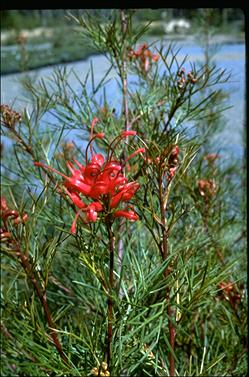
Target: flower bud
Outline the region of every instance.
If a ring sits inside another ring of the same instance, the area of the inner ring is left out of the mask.
[[[130,136],[134,136],[138,133],[135,131],[132,130],[128,131],[123,131],[121,134],[122,139],[124,137]]]

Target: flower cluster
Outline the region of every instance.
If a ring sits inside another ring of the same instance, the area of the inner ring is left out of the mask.
[[[13,110],[7,105],[1,105],[0,108],[1,115],[1,119],[6,128],[13,128],[15,127],[16,123],[21,122],[22,118],[21,119],[21,114]]]
[[[149,158],[147,158],[147,162],[150,163],[154,163],[157,165],[163,165],[164,169],[167,174],[168,183],[169,182],[170,182],[174,176],[179,164],[179,157],[180,149],[178,145],[169,145],[162,153],[161,155],[153,159]]]
[[[169,157],[168,162],[168,180],[170,181],[174,176],[178,166],[179,162],[179,155],[180,149],[178,145],[174,146]]]
[[[200,195],[205,199],[211,198],[211,197],[215,195],[216,191],[217,190],[216,185],[214,180],[210,180],[202,179],[198,181],[198,187]]]
[[[100,367],[94,367],[91,372],[95,376],[108,377],[110,376],[110,372],[108,370],[108,364],[106,362],[102,362]]]
[[[241,295],[239,291],[233,283],[229,281],[228,282],[224,281],[219,284],[219,288],[221,289],[221,298],[224,298],[229,301],[231,306],[235,309],[237,308],[237,306],[241,301]]]
[[[67,161],[67,166],[71,174],[67,176],[51,167],[39,162],[35,162],[36,167],[37,165],[55,172],[64,178],[63,188],[78,210],[74,221],[71,228],[72,233],[76,233],[76,223],[79,216],[86,223],[97,221],[99,213],[110,216],[113,218],[123,217],[129,220],[134,221],[138,220],[138,216],[131,206],[127,204],[125,208],[118,208],[120,204],[128,202],[134,195],[140,186],[138,182],[129,182],[123,173],[124,164],[129,160],[136,155],[144,152],[144,148],[140,148],[134,152],[122,163],[113,158],[113,151],[119,142],[123,139],[132,135],[136,135],[136,131],[128,131],[122,133],[116,138],[112,142],[109,146],[109,151],[106,160],[102,154],[94,154],[91,145],[92,141],[97,138],[103,138],[105,134],[99,133],[92,137],[86,149],[86,165],[84,166],[74,159],[74,164]],[[91,151],[91,158],[88,162],[87,153],[89,146]],[[95,118],[93,124],[97,123]],[[82,199],[83,195],[84,201]]]
[[[1,202],[0,211],[1,209],[0,215],[2,222],[2,226],[0,230],[0,235],[1,241],[10,241],[14,238],[13,237],[10,230],[9,229],[9,219],[12,223],[12,225],[17,226],[18,224],[26,222],[28,220],[28,216],[27,214],[23,214],[21,215],[18,211],[10,209],[5,198],[6,197],[1,197]]]
[[[193,72],[189,72],[186,76],[185,68],[184,67],[179,71],[178,71],[177,75],[179,78],[177,82],[177,84],[178,88],[182,90],[183,89],[189,84],[194,84],[197,82],[197,78],[194,76]]]
[[[57,153],[56,154],[56,158],[59,159],[63,159],[70,160],[74,158],[76,152],[74,144],[71,142],[63,142],[60,144],[61,150],[61,151]]]
[[[204,160],[205,160],[209,163],[213,163],[215,161],[219,158],[220,158],[220,155],[215,153],[212,153],[208,154],[204,156]]]
[[[134,60],[135,59],[139,61],[140,68],[147,73],[151,67],[151,63],[153,62],[157,62],[159,58],[159,55],[157,54],[153,54],[148,48],[148,46],[146,42],[139,47],[137,51],[135,51],[132,49],[130,49],[128,56],[130,60]]]

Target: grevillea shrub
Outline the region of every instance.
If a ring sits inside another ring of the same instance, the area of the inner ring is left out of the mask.
[[[2,375],[144,376],[240,375],[246,373],[247,334],[246,329],[247,313],[245,281],[245,227],[243,215],[244,198],[240,185],[244,175],[240,160],[224,165],[224,156],[211,138],[221,126],[220,117],[224,108],[224,87],[230,75],[209,60],[202,65],[179,58],[176,47],[165,42],[160,45],[139,40],[149,26],[133,27],[134,10],[112,10],[102,23],[90,14],[86,17],[69,16],[97,51],[105,53],[110,66],[103,78],[96,83],[93,65],[85,78],[71,71],[78,84],[77,90],[72,86],[67,68],[54,69],[51,79],[25,83],[32,103],[20,109],[6,104],[1,105],[2,134],[12,142],[2,153],[1,234],[2,268]],[[110,80],[113,85],[114,101],[108,90]]]

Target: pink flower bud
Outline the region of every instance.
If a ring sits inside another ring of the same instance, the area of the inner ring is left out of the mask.
[[[156,62],[159,60],[159,55],[158,54],[154,54],[152,57],[153,61]]]
[[[4,211],[8,209],[7,202],[5,198],[6,197],[1,197],[1,210]]]
[[[180,150],[179,146],[177,144],[173,149],[171,153],[171,155],[176,156],[179,154]]]
[[[129,131],[125,131],[121,133],[121,137],[123,138],[124,137],[130,136],[134,136],[138,133],[135,131],[131,130]]]
[[[92,122],[91,126],[94,127],[95,125],[99,120],[97,117],[94,117],[92,121]]]
[[[81,211],[77,212],[77,213],[71,227],[71,233],[74,234],[76,233],[76,225],[80,212]]]
[[[140,153],[145,153],[145,148],[140,148],[127,157],[126,162],[135,156]]]
[[[100,138],[100,139],[104,138],[105,134],[102,132],[103,133],[98,133],[93,136],[96,138]]]

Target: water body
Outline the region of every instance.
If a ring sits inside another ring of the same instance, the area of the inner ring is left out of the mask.
[[[214,141],[218,141],[221,151],[225,153],[227,157],[232,158],[242,157],[244,151],[245,95],[245,47],[244,43],[224,43],[219,45],[214,58],[217,66],[232,73],[231,79],[221,87],[230,92],[230,96],[225,105],[233,107],[225,112],[225,125],[223,131],[219,134],[215,135]],[[1,77],[1,103],[7,104],[14,107],[15,110],[20,110],[30,105],[27,97],[24,93],[20,82],[25,76],[31,78],[33,82],[42,78],[46,80],[52,75],[55,67],[48,67],[24,73],[5,75]],[[110,66],[108,59],[104,56],[100,55],[96,55],[88,58],[87,60],[65,64],[69,72],[72,68],[83,81],[90,67],[91,61],[94,71],[96,84],[100,81]],[[204,57],[203,53],[203,49],[192,40],[177,42],[176,47],[181,47],[178,57],[179,62],[188,54],[188,61],[193,63],[202,62]],[[118,87],[115,78],[118,76],[113,68],[108,76],[110,80],[106,86],[106,92],[109,102],[117,109],[120,105],[121,98],[118,94]],[[71,72],[67,78],[71,86],[76,92],[80,91],[80,84]],[[4,137],[4,144],[9,143]],[[188,63],[185,66],[188,71]],[[217,152],[215,150],[209,152]]]

